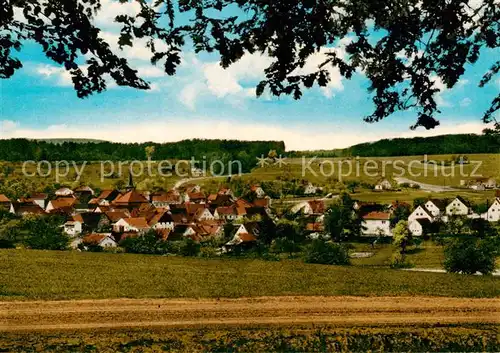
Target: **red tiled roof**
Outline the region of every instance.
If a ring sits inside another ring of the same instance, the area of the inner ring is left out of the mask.
[[[104,239],[108,237],[108,235],[106,234],[93,233],[84,237],[82,240],[83,243],[90,244],[100,244]]]
[[[118,221],[123,218],[127,218],[130,216],[127,212],[121,211],[114,211],[110,212],[105,212],[106,216],[110,219],[110,221],[114,223]]]
[[[200,200],[205,199],[206,196],[205,195],[203,192],[190,192],[189,194],[188,192],[188,197],[192,200]]]
[[[251,234],[247,233],[242,233],[237,236],[241,239],[241,240],[243,243],[248,242],[255,242],[257,240],[256,237]]]
[[[73,198],[60,198],[50,201],[51,204],[54,209],[60,209],[74,206],[77,202],[77,200]]]
[[[324,213],[325,209],[325,204],[323,201],[319,200],[310,200],[312,201],[308,201],[308,203],[311,208],[313,213],[320,214]]]
[[[310,231],[322,231],[324,230],[324,226],[323,223],[318,223],[319,222],[315,223],[308,223],[306,227],[307,230]]]
[[[9,198],[7,198],[4,194],[0,194],[0,203],[9,203],[11,202]]]
[[[218,195],[219,194],[210,194],[207,199],[209,201],[215,201],[217,199]]]
[[[375,212],[371,212],[363,216],[363,219],[368,220],[389,220],[390,218],[390,213],[384,212],[379,212],[373,211]]]
[[[148,200],[141,194],[135,190],[131,190],[123,195],[117,197],[113,202],[113,203],[118,204],[131,204],[144,203],[148,203]]]
[[[265,198],[261,198],[263,199],[257,199],[253,201],[254,206],[259,207],[268,207],[269,205],[269,199]]]
[[[149,228],[149,227],[148,223],[144,217],[140,217],[138,218],[125,218],[124,221],[129,224],[129,225],[139,229],[142,229]]]
[[[83,224],[84,222],[83,218],[81,214],[74,214],[76,215],[72,216],[72,220],[76,222],[79,222]]]
[[[234,214],[234,207],[232,206],[226,206],[222,207],[218,207],[216,210],[219,215],[229,215]]]

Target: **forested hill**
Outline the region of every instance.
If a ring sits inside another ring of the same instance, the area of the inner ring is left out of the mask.
[[[0,160],[12,161],[43,160],[54,161],[58,160],[79,161],[120,160],[146,160],[146,147],[154,145],[155,149],[152,160],[161,160],[190,159],[194,157],[201,160],[205,157],[208,161],[216,159],[224,161],[239,160],[244,164],[255,166],[257,156],[267,155],[270,150],[275,150],[279,155],[285,151],[285,144],[281,141],[249,141],[227,140],[209,140],[195,139],[169,143],[124,143],[102,142],[69,142],[55,143],[37,140],[19,139],[0,140]]]
[[[382,157],[399,156],[449,154],[491,153],[500,153],[500,136],[490,135],[462,134],[456,134],[454,135],[445,135],[430,137],[400,138],[390,139],[385,139],[374,142],[358,144],[344,149],[313,151],[294,151],[287,154],[294,156],[309,156],[328,157],[339,156]]]

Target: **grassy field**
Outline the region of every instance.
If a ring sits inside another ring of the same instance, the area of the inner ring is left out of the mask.
[[[425,156],[395,157],[357,158],[350,159],[332,158],[314,159],[309,168],[303,168],[302,158],[285,159],[287,165],[283,167],[272,165],[262,168],[256,167],[252,172],[241,176],[246,180],[275,180],[286,175],[301,179],[306,179],[316,184],[327,185],[333,188],[334,180],[349,181],[354,180],[373,184],[382,177],[390,178],[404,169],[404,177],[416,181],[434,185],[459,187],[461,180],[469,180],[469,175],[474,171],[478,176],[495,177],[500,181],[500,154],[472,154],[467,156],[470,161],[481,163],[477,170],[475,162],[464,166],[461,176],[460,166],[439,168],[437,174],[431,164],[425,172],[426,165],[419,163]],[[118,163],[105,163],[102,171],[100,162],[89,162],[83,170],[81,181],[102,188],[109,188],[114,186],[117,181],[121,179],[125,181],[128,174],[128,164],[124,164],[120,167]],[[182,176],[158,177],[158,164],[154,161],[151,167],[154,176],[143,175],[135,178],[139,188],[146,188],[154,184],[166,188],[172,187]],[[23,177],[23,163],[0,162],[0,167],[7,167],[11,169],[8,178],[23,178],[42,185],[52,184],[56,182],[55,175],[55,165],[51,165],[52,173],[46,177]],[[60,178],[59,183],[71,185],[75,182],[76,170],[71,163],[68,174]],[[434,160],[440,163],[451,159],[452,155],[435,155],[428,156],[428,160]],[[208,178],[198,182],[202,184],[223,183],[226,178]],[[407,191],[410,195],[395,195],[395,198],[412,199],[420,192]],[[121,178],[101,177],[103,173],[107,175],[111,170],[122,174]],[[36,172],[36,166],[30,164],[26,169],[29,174]],[[376,193],[370,196],[376,198],[384,198],[382,194]],[[134,173],[139,173],[140,167],[134,163]],[[409,176],[408,171],[421,175]],[[61,166],[61,173],[65,175],[65,169]],[[147,165],[145,161],[143,168],[147,171]],[[324,163],[322,174],[320,164]],[[82,165],[75,166],[80,170]],[[481,195],[480,192],[473,195]],[[46,168],[41,171],[46,172]],[[466,190],[461,192],[471,192]]]
[[[238,259],[231,260],[225,259],[211,260],[124,254],[89,253],[22,250],[0,250],[0,295],[2,300],[113,298],[168,298],[241,297],[291,295],[360,295],[364,296],[405,295],[422,295],[468,297],[500,297],[500,277],[467,276],[450,274],[408,272],[368,266],[331,266],[304,264],[299,260],[283,260],[279,262],[271,262],[260,260]]]
[[[426,160],[435,160],[439,166],[429,165],[420,163],[425,156],[357,158],[348,159],[344,158],[329,158],[307,159],[305,164],[302,158],[286,159],[287,167],[272,165],[256,169],[248,176],[264,180],[274,180],[279,176],[287,174],[306,179],[316,183],[327,183],[333,178],[347,180],[356,180],[369,183],[374,183],[382,177],[390,178],[394,175],[400,174],[402,169],[405,171],[404,177],[416,181],[434,185],[459,187],[461,180],[467,180],[473,172],[478,176],[500,178],[500,154],[472,154],[467,155],[471,164],[443,167],[439,164],[444,161],[448,161],[453,157],[449,155],[429,155]],[[308,165],[310,168],[303,167]],[[323,163],[323,169],[320,168]]]

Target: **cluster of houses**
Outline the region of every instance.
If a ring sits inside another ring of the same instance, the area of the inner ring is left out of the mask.
[[[451,217],[458,216],[474,219],[483,219],[490,222],[500,222],[500,192],[497,192],[496,198],[491,203],[486,212],[479,214],[473,211],[470,203],[459,195],[450,202],[440,199],[430,199],[415,208],[408,217],[408,227],[413,236],[421,236],[432,231],[438,223],[447,223]],[[363,227],[362,231],[364,235],[373,235],[392,236],[391,221],[390,223],[392,212],[399,206],[410,206],[400,203],[394,203],[387,207],[372,203],[364,203],[356,202],[354,207],[360,214],[363,220]]]
[[[438,223],[447,223],[452,216],[460,216],[472,219],[482,219],[492,222],[500,222],[500,191],[497,191],[495,199],[490,203],[486,212],[479,214],[474,212],[469,202],[460,196],[458,196],[450,202],[440,199],[429,199],[423,204],[415,208],[408,217],[408,227],[413,236],[421,236],[432,231]],[[411,205],[401,202],[394,202],[390,205],[386,205],[373,202],[367,202],[355,201],[353,207],[353,211],[357,213],[362,219],[362,235],[367,236],[392,236],[391,218],[397,207],[405,207],[411,210]],[[325,208],[324,202],[320,200],[312,200],[298,203],[289,210],[294,214],[300,213],[311,217],[311,221],[307,223],[307,231],[322,232]]]
[[[236,197],[229,188],[221,188],[217,193],[207,194],[197,185],[191,183],[170,191],[150,192],[142,192],[135,189],[131,176],[124,191],[112,190],[103,190],[98,196],[89,186],[82,186],[73,190],[65,187],[57,190],[50,201],[47,194],[36,194],[13,201],[0,194],[0,206],[19,216],[57,214],[65,217],[64,232],[72,238],[72,246],[77,247],[81,244],[93,244],[105,247],[116,247],[124,238],[141,236],[152,229],[163,240],[179,240],[189,238],[197,242],[224,235],[224,225],[231,221],[235,226],[226,247],[238,246],[255,242],[259,236],[259,220],[266,218],[276,222],[276,216],[272,214],[271,200],[259,185],[250,186],[255,198],[251,201]],[[468,201],[459,196],[450,202],[437,199],[430,199],[413,210],[407,219],[411,233],[416,236],[422,236],[436,224],[447,221],[453,216],[461,216],[471,218],[480,218],[492,222],[500,222],[500,190],[483,215],[474,213]],[[362,236],[392,236],[391,219],[397,207],[404,206],[410,209],[410,205],[398,202],[388,205],[356,201],[352,209],[362,218]],[[298,202],[291,207],[289,212],[296,215],[300,214],[305,220],[305,232],[312,236],[323,232],[326,208],[324,199]]]
[[[73,190],[65,187],[56,191],[53,199],[49,200],[46,194],[38,194],[13,201],[0,194],[0,206],[19,216],[59,214],[67,218],[63,226],[64,232],[73,239],[71,246],[75,248],[82,244],[93,244],[105,247],[116,247],[119,242],[128,237],[137,237],[151,230],[164,240],[179,240],[187,238],[199,241],[224,234],[223,226],[228,222],[235,222],[233,235],[226,247],[235,246],[245,242],[256,242],[259,230],[256,222],[264,217],[271,218],[271,200],[258,185],[251,187],[257,197],[251,202],[235,197],[230,189],[222,188],[217,193],[207,194],[201,190],[200,186],[193,184],[187,184],[177,189],[152,193],[138,191],[134,186],[131,176],[124,192],[116,190],[104,190],[98,195],[89,187],[83,186]]]

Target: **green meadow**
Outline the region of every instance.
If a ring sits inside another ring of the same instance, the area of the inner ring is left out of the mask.
[[[346,295],[369,296],[403,296],[422,295],[464,297],[500,297],[500,278],[491,276],[467,276],[455,274],[412,272],[390,269],[384,263],[392,251],[381,246],[374,258],[355,260],[351,266],[333,266],[306,264],[299,260],[266,261],[258,259],[210,259],[141,255],[58,251],[14,250],[0,250],[0,300],[41,300],[123,298],[195,298],[277,296],[282,295]]]

